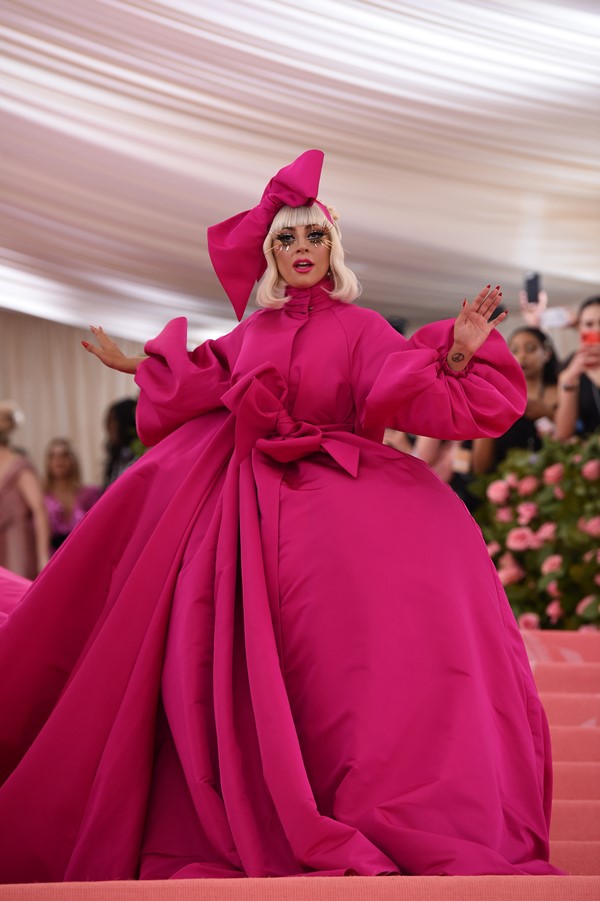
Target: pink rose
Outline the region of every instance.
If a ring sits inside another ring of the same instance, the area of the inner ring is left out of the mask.
[[[538,513],[538,505],[532,502],[523,502],[517,506],[518,520],[519,525],[523,526],[527,526],[530,522]]]
[[[506,547],[513,551],[522,551],[534,547],[536,543],[535,535],[529,527],[518,527],[510,530],[506,539]]]
[[[593,459],[586,462],[581,469],[582,476],[587,480],[597,480],[600,476],[600,460],[596,459]]]
[[[505,586],[519,582],[525,575],[525,571],[516,562],[512,565],[505,566],[498,569],[498,576],[502,585]]]
[[[600,548],[597,553],[597,557],[596,558],[598,563],[600,564]]]
[[[537,489],[539,485],[538,479],[530,474],[521,479],[518,484],[518,494],[521,496],[527,496],[533,494]]]
[[[564,611],[559,601],[557,600],[552,600],[548,605],[545,612],[552,624],[556,624],[560,618],[564,615]]]
[[[545,575],[557,572],[561,569],[563,561],[562,555],[555,554],[547,557],[543,562],[541,566],[541,572]]]
[[[593,549],[589,549],[583,556],[584,563],[585,562],[589,562],[593,559],[595,552]]]
[[[490,483],[486,491],[487,498],[494,504],[505,504],[509,497],[510,491],[508,484],[502,480],[497,480]]]
[[[582,531],[594,537],[600,537],[600,516],[596,516],[586,521],[582,516],[578,521],[578,528]]]
[[[559,589],[558,584],[556,580],[551,580],[546,587],[546,590],[552,597],[557,598],[561,596],[561,593]]]
[[[599,586],[600,586],[600,574],[596,574],[594,577],[594,583]]]
[[[496,541],[492,541],[486,545],[490,557],[494,557],[501,549],[501,545]]]
[[[514,518],[513,510],[509,507],[501,507],[496,510],[495,516],[497,521],[505,523],[511,522]]]
[[[519,615],[518,622],[519,628],[523,630],[532,630],[539,629],[540,618],[536,612],[526,612]]]
[[[544,470],[543,476],[543,480],[546,485],[557,484],[561,481],[564,475],[564,467],[562,463],[556,463],[551,465]]]
[[[513,472],[508,474],[505,478],[505,482],[508,484],[509,488],[513,489],[517,487],[519,480],[517,474]]]
[[[595,632],[598,630],[598,626],[594,624],[583,624],[579,626],[577,631],[584,631]]]
[[[572,457],[572,461],[577,464],[582,461],[582,456],[581,454],[577,454]]]
[[[543,543],[545,541],[550,541],[554,539],[556,535],[556,523],[552,522],[544,522],[539,528],[536,533],[537,538]]]
[[[556,486],[553,491],[554,497],[558,500],[563,500],[566,496],[564,491],[560,486]]]
[[[575,611],[578,616],[582,616],[584,612],[590,605],[594,603],[595,599],[595,595],[588,595],[580,600],[577,605]]]

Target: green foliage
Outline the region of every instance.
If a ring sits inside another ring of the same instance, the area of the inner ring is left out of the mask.
[[[484,501],[474,516],[478,521],[516,617],[527,613],[537,615],[541,628],[579,629],[582,625],[600,625],[600,432],[585,439],[564,443],[547,439],[538,453],[513,449],[494,473],[476,479],[469,489]]]

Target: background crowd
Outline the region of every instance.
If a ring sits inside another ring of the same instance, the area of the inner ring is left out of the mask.
[[[12,444],[12,436],[23,414],[19,407],[12,401],[0,401],[0,565],[31,580],[35,577],[107,487],[139,457],[145,449],[137,437],[135,422],[136,399],[126,398],[111,404],[104,417],[105,439],[105,461],[101,484],[87,485],[82,482],[80,460],[71,440],[64,437],[54,437],[49,440],[45,449],[43,474],[38,474],[26,450]]]

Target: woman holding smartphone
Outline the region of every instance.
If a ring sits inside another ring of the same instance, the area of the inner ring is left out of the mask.
[[[581,343],[579,348],[573,355],[559,377],[559,398],[555,421],[556,425],[555,437],[560,440],[567,440],[576,434],[586,436],[600,427],[600,295],[587,298],[579,308],[578,319],[578,327]]]

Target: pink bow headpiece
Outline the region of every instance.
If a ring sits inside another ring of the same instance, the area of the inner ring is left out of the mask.
[[[305,152],[289,165],[281,169],[269,182],[258,205],[208,228],[208,249],[213,267],[234,308],[237,318],[241,320],[253,287],[265,272],[267,265],[262,248],[270,226],[277,212],[284,206],[296,207],[318,205],[329,221],[333,223],[332,217],[326,207],[317,200],[318,190],[324,155],[321,151],[312,149]]]

